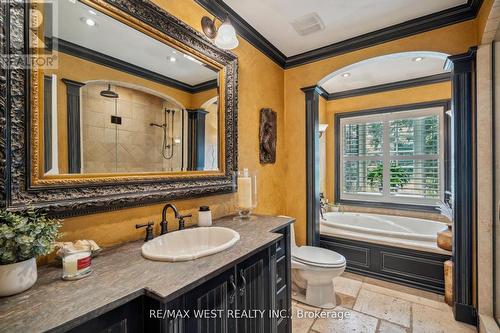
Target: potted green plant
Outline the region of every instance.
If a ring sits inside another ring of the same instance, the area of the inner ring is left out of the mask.
[[[36,257],[50,253],[52,251],[54,242],[59,236],[59,229],[61,225],[59,221],[55,219],[48,218],[45,214],[39,213],[32,209],[22,213],[16,213],[0,210],[0,296],[8,296],[22,292],[30,288],[36,282],[37,274]]]

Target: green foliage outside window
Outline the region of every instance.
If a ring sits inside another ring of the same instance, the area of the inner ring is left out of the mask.
[[[390,172],[391,176],[390,181],[391,187],[403,188],[403,186],[409,183],[411,177],[411,173],[395,163],[391,163]],[[373,169],[368,173],[367,178],[371,187],[377,186],[381,188],[383,185],[383,165],[379,165]]]

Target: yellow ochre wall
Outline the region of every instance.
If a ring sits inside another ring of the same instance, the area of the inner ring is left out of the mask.
[[[239,155],[238,159],[240,168],[246,167],[258,171],[259,179],[258,189],[260,198],[256,212],[270,214],[282,214],[285,210],[284,201],[285,185],[284,181],[286,158],[285,154],[284,125],[284,81],[283,70],[265,55],[249,44],[246,40],[239,38],[240,46],[233,51],[238,57],[239,64],[238,79],[238,106],[239,130],[238,143]],[[141,239],[144,235],[144,230],[135,230],[135,224],[151,220],[159,222],[161,218],[161,205],[148,206],[105,213],[69,218],[64,221],[62,230],[65,240],[85,239],[93,239],[103,246],[108,246],[127,241]],[[278,113],[278,125],[277,160],[276,164],[266,165],[259,165],[259,115],[260,109],[265,107],[271,108]],[[202,16],[209,14],[192,0],[156,0],[155,3],[170,13],[194,28],[201,31],[200,23]],[[201,205],[209,205],[217,218],[232,211],[233,195],[229,194],[186,200],[172,201],[177,207],[185,212],[190,211],[194,212]],[[170,227],[177,228],[172,222]],[[169,221],[174,221],[171,215]]]
[[[477,19],[464,22],[322,60],[290,69],[284,70],[241,37],[239,47],[234,50],[239,60],[239,109],[238,113],[239,143],[239,168],[247,167],[259,171],[259,203],[256,211],[260,213],[273,214],[285,214],[297,218],[296,228],[297,242],[303,244],[305,240],[305,112],[304,95],[301,88],[317,84],[323,78],[330,73],[347,65],[376,56],[407,51],[434,51],[456,54],[466,52],[468,48],[477,44]],[[143,235],[143,231],[136,231],[133,224],[150,220],[159,221],[161,205],[149,206],[87,216],[69,218],[64,223],[65,239],[91,238],[105,246],[131,240],[140,239]],[[264,107],[270,107],[278,113],[277,163],[273,165],[260,165],[258,152],[259,110]],[[152,0],[158,5],[199,31],[201,17],[208,14],[205,10],[191,0]],[[217,217],[232,210],[233,195],[219,195],[203,198],[173,202],[185,211],[194,210],[201,204],[209,204]]]
[[[297,67],[285,70],[285,102],[286,118],[285,122],[286,132],[286,155],[292,157],[287,160],[286,183],[294,185],[287,188],[286,205],[286,214],[297,219],[295,226],[297,242],[301,244],[305,244],[306,232],[306,201],[305,196],[306,192],[305,153],[305,97],[300,88],[311,86],[316,84],[327,75],[348,65],[367,59],[388,54],[411,51],[433,51],[451,54],[458,54],[466,52],[469,48],[476,45],[477,39],[477,20],[468,21],[415,35],[344,54]]]
[[[451,99],[451,81],[397,90],[383,92],[328,101],[322,99],[326,105],[323,117],[324,121],[321,123],[329,123],[326,133],[326,184],[323,185],[327,190],[325,196],[332,203],[334,199],[334,152],[335,138],[334,117],[336,113],[340,113],[364,110],[424,102],[448,99]],[[322,116],[321,107],[320,109],[320,123]]]

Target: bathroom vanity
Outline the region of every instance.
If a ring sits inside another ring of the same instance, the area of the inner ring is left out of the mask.
[[[22,294],[0,299],[0,313],[10,314],[1,319],[0,332],[170,332],[291,332],[291,318],[290,235],[290,224],[293,218],[259,216],[248,222],[234,221],[231,216],[216,221],[214,225],[232,229],[240,233],[240,240],[232,247],[219,253],[194,260],[181,262],[162,262],[147,260],[141,256],[142,241],[130,243],[105,251],[93,261],[93,273],[89,277],[76,281],[61,281],[61,268],[47,267],[39,270],[39,280],[33,288]]]

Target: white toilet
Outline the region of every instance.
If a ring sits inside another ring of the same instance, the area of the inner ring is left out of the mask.
[[[332,308],[336,306],[333,278],[341,275],[344,271],[346,267],[346,262],[345,257],[338,253],[327,249],[309,246],[303,246],[299,247],[296,245],[293,224],[291,230],[291,251],[292,279],[294,284],[299,290],[299,294],[297,298],[304,303],[317,307],[324,308]]]

